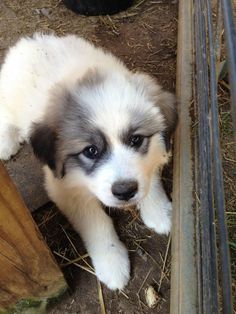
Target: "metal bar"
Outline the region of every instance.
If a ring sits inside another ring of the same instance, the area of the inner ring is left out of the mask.
[[[223,20],[222,5],[220,0],[218,0],[217,9],[216,15],[217,15],[216,25],[215,38],[215,43],[216,57],[216,61],[217,71],[219,68],[220,61],[221,57],[222,45],[223,25]]]
[[[192,141],[191,135],[192,127],[191,114],[193,73],[192,21],[192,10],[193,0],[179,0],[178,48],[177,59],[177,76],[176,91],[179,102],[179,122],[175,136],[173,201],[174,211],[173,210],[172,247],[171,294],[170,314],[178,314],[189,313],[194,314],[198,314],[197,278],[195,243],[195,225],[193,191],[193,168]]]
[[[227,47],[228,63],[228,67],[230,82],[231,105],[234,128],[234,135],[236,139],[236,31],[234,23],[233,12],[233,10],[231,0],[221,0],[222,4],[224,20],[225,34]]]
[[[210,75],[210,89],[211,111],[211,126],[212,152],[214,179],[214,204],[216,209],[218,221],[220,239],[221,267],[222,297],[223,295],[223,308],[225,314],[232,314],[231,282],[231,275],[228,241],[227,230],[225,220],[224,191],[222,171],[222,166],[220,148],[220,138],[218,120],[219,122],[218,111],[217,88],[216,61],[214,45],[212,21],[212,11],[210,1],[206,0],[207,12],[208,39],[210,63],[210,67],[209,71]]]
[[[211,160],[211,146],[210,139],[209,116],[209,102],[208,98],[209,94],[208,73],[207,50],[207,42],[206,23],[204,7],[204,2],[201,0],[195,0],[195,39],[196,61],[196,87],[199,123],[198,130],[198,148],[199,154],[198,158],[199,168],[198,176],[200,199],[200,214],[201,236],[201,246],[202,254],[201,265],[200,265],[202,273],[202,289],[201,293],[203,313],[218,313],[217,272],[215,237],[214,216],[214,212],[212,194],[212,184],[211,179],[212,175]]]
[[[219,301],[223,301],[223,312],[227,314],[232,313],[230,272],[227,235],[224,213],[224,195],[220,147],[220,140],[218,120],[217,86],[216,69],[216,52],[214,44],[214,36],[212,22],[211,0],[179,0],[179,9],[178,47],[177,68],[177,95],[180,103],[179,112],[179,125],[176,132],[174,159],[174,178],[173,197],[174,211],[172,237],[172,266],[171,289],[171,305],[170,314],[195,313],[202,314],[209,313],[213,314],[220,312]],[[193,89],[195,92],[194,99],[196,103],[198,122],[196,137],[198,142],[192,136],[192,122],[190,117]],[[220,250],[217,251],[216,243],[215,214],[217,212]],[[199,204],[193,198],[194,187],[199,194]],[[195,38],[195,61],[193,57],[193,42]],[[221,274],[221,287],[218,286],[218,274]],[[193,82],[194,61],[196,62],[195,73],[195,81]],[[220,37],[220,16],[218,22],[218,34]],[[194,206],[199,211],[194,218]],[[218,256],[220,260],[220,267],[217,267]],[[230,94],[234,100],[234,89]],[[194,16],[194,30],[191,28]],[[218,41],[218,48],[220,52],[220,41]],[[234,61],[236,56],[234,47]],[[229,52],[228,59],[232,58]],[[234,73],[233,67],[230,71]],[[236,86],[236,79],[233,85]],[[232,33],[232,28],[228,41]],[[193,173],[198,175],[193,177]]]

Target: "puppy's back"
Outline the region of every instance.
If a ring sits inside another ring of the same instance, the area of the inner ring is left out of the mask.
[[[32,38],[27,37],[22,39],[11,48],[8,53],[0,73],[0,103],[1,109],[11,116],[12,123],[21,129],[26,129],[23,133],[27,133],[32,123],[39,120],[43,115],[47,107],[51,89],[58,83],[66,87],[70,87],[73,84],[86,73],[88,69],[99,67],[106,69],[115,68],[119,71],[125,71],[123,64],[111,54],[105,52],[101,49],[97,48],[87,41],[74,35],[59,37],[52,35],[35,34]]]

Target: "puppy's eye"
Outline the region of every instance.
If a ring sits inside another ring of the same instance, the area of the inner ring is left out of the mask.
[[[98,156],[98,150],[96,146],[92,145],[91,146],[87,146],[82,152],[82,154],[86,157],[90,159],[96,159]]]
[[[130,146],[135,148],[139,148],[142,145],[144,138],[142,135],[134,135],[130,137],[129,142]]]

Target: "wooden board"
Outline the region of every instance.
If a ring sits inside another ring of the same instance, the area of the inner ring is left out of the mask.
[[[10,308],[17,306],[26,306],[24,307],[39,306],[44,307],[48,299],[56,297],[62,293],[66,288],[66,284],[63,275],[54,260],[29,212],[16,189],[2,163],[0,161],[0,313],[5,311]],[[21,310],[20,313],[25,313]]]
[[[176,91],[179,102],[179,121],[175,139],[174,164],[173,199],[174,211],[173,217],[172,240],[171,294],[170,314],[178,314],[189,313],[194,314],[198,313],[198,288],[196,260],[195,233],[194,173],[192,131],[191,110],[193,98],[193,54],[192,37],[193,27],[192,23],[193,9],[193,0],[179,0],[178,38],[177,63]]]

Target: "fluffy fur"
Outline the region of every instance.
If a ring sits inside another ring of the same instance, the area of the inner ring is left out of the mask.
[[[92,259],[98,278],[112,289],[121,289],[127,284],[130,274],[130,265],[127,250],[116,234],[111,218],[104,211],[101,204],[112,207],[124,207],[136,204],[146,225],[161,234],[169,233],[171,226],[171,205],[162,187],[159,175],[160,169],[168,160],[168,143],[176,124],[177,119],[174,96],[164,91],[149,75],[131,72],[114,56],[73,35],[59,38],[52,35],[36,35],[32,38],[23,38],[9,51],[0,73],[0,159],[8,159],[18,151],[21,142],[30,140],[36,155],[44,164],[45,186],[50,197],[67,217],[73,226],[80,234]]]

